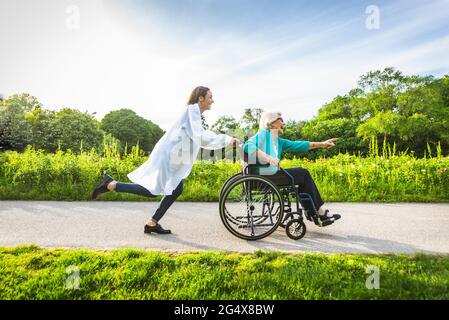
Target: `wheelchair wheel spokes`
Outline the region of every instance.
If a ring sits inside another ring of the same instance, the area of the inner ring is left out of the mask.
[[[288,237],[294,240],[298,240],[305,236],[306,230],[306,226],[303,221],[303,219],[291,219],[286,225],[286,232]]]
[[[252,220],[254,224],[258,224],[262,223],[271,216],[274,217],[278,214],[280,210],[279,206],[273,211],[274,204],[273,197],[271,194],[270,201],[265,202],[260,215],[256,215],[254,214],[251,216],[253,220]],[[250,223],[248,220],[250,216],[248,213],[248,206],[247,211],[245,215],[235,216],[231,215],[228,210],[226,206],[224,206],[223,209],[225,215],[229,222],[233,224],[238,226],[243,225],[247,225]]]
[[[283,210],[283,202],[278,189],[273,183],[262,177],[249,175],[237,178],[224,190],[220,202],[220,216],[226,228],[232,233],[238,237],[249,240],[255,240],[260,239],[269,235],[277,228],[281,221]]]

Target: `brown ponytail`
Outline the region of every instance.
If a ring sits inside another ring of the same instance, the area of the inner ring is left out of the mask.
[[[196,87],[191,93],[187,105],[192,105],[198,103],[199,99],[199,97],[205,97],[207,93],[210,89],[206,87],[200,86]]]

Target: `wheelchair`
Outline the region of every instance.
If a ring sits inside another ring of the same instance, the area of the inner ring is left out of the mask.
[[[255,165],[244,163],[242,171],[228,178],[221,189],[219,199],[219,208],[221,220],[228,231],[237,237],[246,240],[258,240],[269,236],[280,226],[284,228],[288,237],[294,240],[302,239],[306,233],[306,227],[303,217],[320,227],[328,226],[334,222],[333,218],[321,220],[310,195],[306,193],[301,193],[295,184],[293,176],[284,169],[279,167],[280,172],[288,178],[289,183],[283,184],[276,184],[265,175],[253,174]],[[310,209],[305,210],[303,205]]]

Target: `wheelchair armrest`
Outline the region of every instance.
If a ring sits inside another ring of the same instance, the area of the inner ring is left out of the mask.
[[[250,169],[257,166],[258,167],[268,167],[272,166],[268,163],[269,164],[260,164],[257,160],[257,163],[255,164],[249,164],[248,161],[249,156],[247,152],[243,151],[244,160],[242,161],[244,162],[246,166],[243,170],[247,172],[245,173],[250,173],[251,171]],[[294,179],[292,175],[287,172],[286,170],[281,167],[279,167],[279,171],[280,171],[286,175],[290,181],[293,188],[295,187]]]
[[[268,167],[271,165],[268,163],[260,163],[258,157],[255,157],[256,163],[253,163],[249,164],[249,156],[247,152],[243,151],[243,162],[248,166]]]
[[[251,168],[260,167],[268,167],[270,166],[269,162],[268,164],[262,164],[259,162],[257,156],[256,158],[256,162],[254,165],[253,163],[249,164],[248,162],[249,156],[247,152],[243,151],[243,162],[244,166],[243,167],[243,171],[247,173],[247,174],[251,172]]]

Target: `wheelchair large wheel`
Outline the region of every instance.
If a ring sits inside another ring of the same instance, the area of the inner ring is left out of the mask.
[[[221,204],[221,200],[224,192],[231,184],[233,182],[238,178],[243,176],[243,174],[244,173],[240,172],[238,173],[237,173],[228,178],[223,185],[220,191],[219,201]],[[264,221],[267,218],[263,216],[258,217],[254,218],[254,222],[256,223],[260,223]],[[240,221],[235,219],[230,218],[236,223],[240,223]]]
[[[260,176],[254,175],[246,175],[237,178],[224,190],[220,202],[220,217],[225,227],[234,235],[242,239],[249,240],[256,240],[261,239],[269,235],[275,231],[281,222],[284,210],[284,204],[279,189],[269,180]]]
[[[238,178],[243,176],[242,172],[235,174],[226,180],[221,189],[220,193],[220,197],[219,199],[220,203],[223,196],[224,191],[232,184],[232,182],[236,181]],[[254,217],[254,223],[262,223],[269,217],[267,216],[261,215],[257,217]],[[274,203],[273,199],[267,199],[267,204],[271,204],[273,207]],[[235,223],[240,223],[240,220],[233,219],[231,218]],[[271,195],[270,194],[271,198],[273,197],[272,193]],[[243,222],[244,225],[247,222]]]

